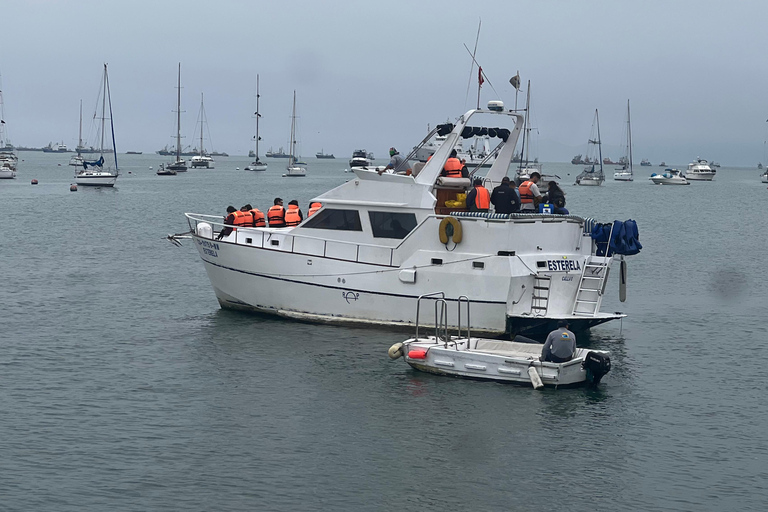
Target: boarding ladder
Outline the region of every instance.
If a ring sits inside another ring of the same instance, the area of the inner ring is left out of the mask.
[[[551,281],[551,276],[537,274],[535,277],[534,282],[531,305],[531,314],[534,316],[544,316],[547,314]]]
[[[603,295],[609,269],[608,264],[610,257],[599,257],[593,256],[584,264],[572,313],[573,316],[581,316],[594,317],[599,311]]]
[[[445,292],[435,292],[418,296],[416,314],[416,334],[415,339],[419,341],[421,300],[434,300],[434,325],[435,333],[434,338],[436,344],[442,343],[446,349],[451,343],[457,351],[462,343],[458,341],[462,339],[466,340],[467,348],[469,348],[469,340],[471,339],[470,324],[470,302],[467,296],[462,295],[455,299],[457,306],[457,336],[451,336],[449,332],[448,307],[448,299],[445,298]],[[462,304],[465,304],[466,312],[466,324],[465,329],[462,329]],[[466,337],[462,336],[466,332]]]

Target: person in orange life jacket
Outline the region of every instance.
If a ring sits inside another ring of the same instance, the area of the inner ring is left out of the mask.
[[[473,184],[474,188],[469,192],[466,198],[466,203],[470,211],[478,211],[485,212],[489,211],[490,205],[490,194],[486,188],[482,184],[482,180],[479,178],[475,178]]]
[[[534,171],[530,175],[530,179],[522,183],[518,188],[521,200],[520,212],[531,211],[537,211],[538,205],[542,201],[542,196],[538,188],[537,184],[540,179],[540,174]]]
[[[234,226],[235,222],[235,216],[236,208],[233,206],[228,206],[226,211],[228,215],[225,217],[224,222],[227,226],[222,229],[217,237],[217,240],[220,240],[224,237],[229,235],[232,231],[232,227],[228,226]]]
[[[452,178],[457,178],[468,177],[466,168],[457,157],[457,150],[453,149],[445,164],[444,168],[441,172],[441,176]]]
[[[247,221],[245,225],[252,227],[266,227],[265,217],[264,213],[257,208],[253,208],[249,203],[241,208],[241,210],[251,217],[246,217]]]
[[[279,197],[274,199],[274,205],[268,210],[267,215],[268,222],[270,227],[285,227],[285,210],[283,207],[283,200]]]
[[[315,213],[321,208],[322,208],[322,203],[318,202],[311,202],[310,205],[308,212],[308,217],[312,216]]]
[[[408,174],[411,170],[405,160],[395,148],[391,147],[389,150],[389,154],[391,158],[389,163],[383,170],[377,171],[380,175],[386,172],[392,172],[398,174]]]
[[[289,203],[288,208],[285,212],[284,221],[285,219],[285,225],[290,227],[297,226],[302,222],[303,218],[303,214],[299,208],[299,204],[297,200],[291,200]]]

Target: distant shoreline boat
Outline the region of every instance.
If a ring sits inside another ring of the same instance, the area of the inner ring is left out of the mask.
[[[274,152],[270,146],[270,149],[265,153],[266,157],[273,158],[290,158],[291,156],[292,155],[285,154],[283,150],[283,147],[280,147],[278,151]]]
[[[332,154],[326,154],[322,151],[324,150],[322,148],[321,151],[315,154],[316,158],[321,159],[335,159],[335,156]]]
[[[140,151],[129,151],[125,153],[128,154],[137,155],[141,155],[143,153]]]

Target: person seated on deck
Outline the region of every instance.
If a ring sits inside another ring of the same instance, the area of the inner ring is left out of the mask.
[[[383,170],[377,171],[380,175],[386,172],[391,172],[397,174],[410,174],[411,170],[404,158],[400,154],[394,147],[389,148],[389,152],[391,159],[389,163]]]
[[[284,221],[285,219],[285,225],[289,227],[294,227],[299,225],[303,220],[303,215],[299,207],[298,200],[291,200],[289,203],[288,208],[285,212]]]
[[[502,180],[500,185],[494,188],[490,200],[495,208],[495,213],[507,214],[519,212],[520,208],[520,200],[514,187],[510,185],[511,181],[509,177],[505,176]]]
[[[486,188],[482,184],[482,179],[478,178],[475,178],[473,184],[473,189],[467,194],[466,203],[470,211],[477,212],[488,212],[490,207],[490,194]]]
[[[557,184],[554,180],[553,180],[548,183],[548,191],[544,198],[544,202],[551,203],[555,206],[554,213],[559,214],[568,215],[569,211],[565,207],[566,202],[565,193]]]
[[[268,210],[267,215],[268,222],[270,227],[285,227],[285,210],[283,207],[283,202],[282,198],[274,198],[274,205]]]
[[[441,176],[451,178],[459,178],[466,177],[462,171],[463,168],[465,168],[457,157],[457,149],[452,149],[450,156],[447,160],[443,169],[441,172]]]
[[[569,325],[568,320],[560,320],[558,323],[558,329],[550,332],[543,347],[539,360],[557,363],[561,363],[569,361],[573,358],[576,350],[576,338],[573,332],[567,329]]]
[[[227,226],[222,229],[217,237],[217,240],[221,240],[223,237],[227,236],[232,232],[233,228],[228,226],[235,226],[235,216],[236,208],[233,206],[228,206],[226,211],[228,215],[224,218],[224,222]]]
[[[309,206],[308,213],[308,217],[312,216],[315,213],[321,208],[322,208],[322,203],[318,202],[311,202]]]
[[[251,222],[247,225],[254,227],[266,227],[266,218],[263,212],[262,212],[257,208],[253,208],[249,203],[243,207],[242,211],[243,210],[252,217],[247,221]]]
[[[519,189],[522,204],[520,210],[522,212],[528,212],[532,213],[538,211],[538,204],[542,201],[542,196],[538,188],[537,184],[540,179],[540,173],[535,171],[530,174],[530,179],[520,184]]]

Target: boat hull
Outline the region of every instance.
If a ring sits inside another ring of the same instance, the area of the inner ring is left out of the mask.
[[[112,187],[115,185],[117,179],[117,175],[95,174],[79,174],[75,176],[75,184],[83,186],[89,186]]]
[[[685,178],[690,181],[712,181],[715,175],[714,173],[694,173],[688,172],[685,174]]]
[[[0,179],[12,179],[16,178],[16,172],[13,170],[3,168],[5,169],[0,170]]]
[[[595,180],[583,179],[578,182],[579,187],[580,186],[598,186],[602,185],[603,181],[601,180]]]
[[[614,180],[619,181],[633,181],[633,175],[628,173],[614,173]]]
[[[261,164],[263,163],[255,164],[257,163],[252,163],[245,167],[244,170],[249,171],[255,171],[259,172],[266,171],[267,169],[267,164]]]

